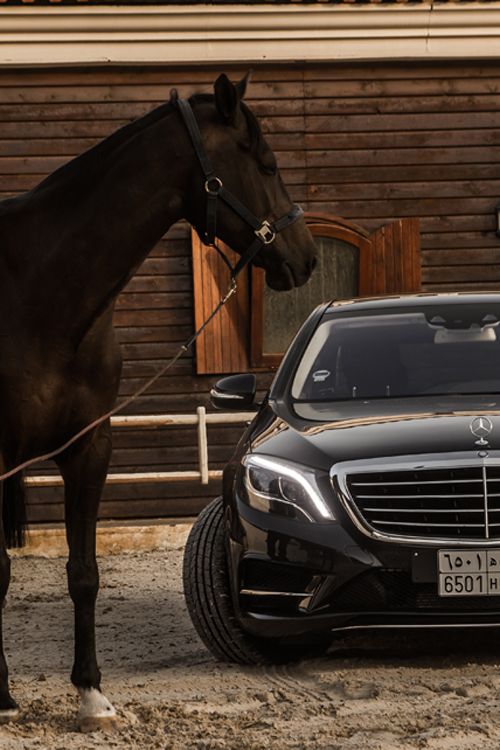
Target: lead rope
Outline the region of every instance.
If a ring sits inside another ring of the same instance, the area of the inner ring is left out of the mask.
[[[187,352],[211,321],[228,301],[237,291],[236,276],[232,272],[230,284],[226,293],[221,299],[210,315],[188,340],[182,344],[176,354],[136,391],[109,411],[92,422],[75,434],[67,441],[56,449],[28,460],[5,473],[0,475],[0,482],[5,480],[26,469],[36,463],[51,459],[63,452],[88,433],[120,412],[135,401],[161,377],[173,367],[183,354]],[[232,269],[231,265],[220,249],[214,243],[214,247],[224,259],[228,267]]]

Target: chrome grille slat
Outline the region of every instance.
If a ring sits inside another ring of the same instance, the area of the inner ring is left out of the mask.
[[[449,480],[420,480],[419,484],[425,485],[432,484],[450,484]],[[386,482],[384,486],[392,486],[415,485],[414,481],[403,481],[399,482]],[[455,479],[453,483],[482,483],[482,479],[478,478],[479,479]],[[376,486],[376,483],[372,482],[353,482],[351,486]],[[491,479],[488,481],[495,481],[500,482],[500,478],[498,479]]]
[[[485,464],[478,458],[477,464],[467,460],[462,466],[451,460],[448,468],[445,458],[435,464],[413,464],[414,468],[409,468],[410,461],[398,468],[396,461],[393,468],[388,461],[379,468],[374,460],[371,470],[351,469],[345,476],[345,484],[349,500],[354,506],[359,517],[370,530],[379,531],[384,535],[405,538],[459,540],[475,541],[500,539],[500,463]]]
[[[484,496],[482,493],[476,494],[468,493],[470,494],[443,494],[423,495],[425,494],[411,495],[357,495],[357,500],[386,499],[393,499],[397,500],[412,499],[452,499],[475,498],[479,498],[482,500]]]
[[[420,527],[428,527],[430,526],[438,528],[462,528],[462,524],[452,523],[431,523],[433,524],[419,522],[387,521],[377,521],[377,524],[386,526],[389,525],[397,527],[401,526]],[[484,529],[484,523],[479,524],[468,524],[466,528],[480,528]]]
[[[488,497],[489,490],[488,485],[486,468],[483,465],[482,470],[483,489],[484,497],[484,505],[485,527],[485,535],[488,540],[490,536],[489,518]]]
[[[475,509],[451,508],[444,509],[414,508],[410,509],[398,508],[362,508],[365,512],[388,513],[394,512],[395,513],[434,513],[438,514],[451,513],[455,514],[462,513],[484,513],[482,508]]]

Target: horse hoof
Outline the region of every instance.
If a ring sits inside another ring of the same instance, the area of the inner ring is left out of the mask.
[[[9,709],[0,710],[0,724],[5,724],[16,721],[19,718],[20,712],[19,708],[13,708]]]
[[[97,688],[83,689],[79,688],[81,703],[80,710],[78,716],[78,725],[81,732],[92,732],[101,730],[106,731],[114,731],[117,727],[117,723],[116,712],[113,706],[103,694]]]
[[[114,716],[103,716],[99,717],[91,716],[80,717],[78,723],[80,732],[87,733],[99,731],[110,732],[116,731],[118,728],[118,720],[116,715]]]

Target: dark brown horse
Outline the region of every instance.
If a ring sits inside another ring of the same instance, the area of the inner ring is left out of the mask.
[[[198,158],[174,97],[171,101],[125,127],[55,172],[29,193],[0,203],[0,476],[27,459],[52,450],[114,406],[119,383],[122,362],[111,324],[115,299],[168,227],[185,217],[201,234],[205,231],[207,196]],[[96,518],[111,451],[109,420],[56,458],[65,483],[65,511],[69,558],[67,567],[69,591],[75,609],[75,656],[71,679],[81,695],[80,724],[104,725],[112,719],[116,711],[100,691],[100,675],[95,654],[94,613],[99,580],[95,551]],[[234,87],[225,76],[219,76],[212,95],[194,95],[190,101],[207,152],[218,178],[257,218],[273,221],[290,211],[291,201],[282,183],[273,154],[266,143],[250,110],[242,102],[246,80]],[[275,289],[287,289],[307,281],[314,261],[314,244],[302,218],[297,220],[261,251],[255,261],[266,269],[267,283]],[[0,610],[9,585],[10,562],[5,548],[19,541],[23,510],[22,481],[19,474],[0,483],[0,501],[3,494],[3,522],[0,529]],[[217,214],[217,234],[241,255],[255,239],[254,231],[231,207],[221,202]],[[7,667],[0,641],[0,721],[14,720],[19,710],[9,691]]]

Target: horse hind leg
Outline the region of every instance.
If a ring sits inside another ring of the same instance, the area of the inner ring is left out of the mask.
[[[3,607],[10,580],[10,560],[6,548],[2,529],[2,541],[0,545],[0,724],[6,723],[17,719],[19,715],[19,709],[17,704],[10,694],[8,682],[8,669],[3,649],[2,623],[3,615]]]
[[[17,513],[12,507],[12,503],[24,503],[24,498],[22,494],[22,477],[15,476],[7,482],[0,482],[0,724],[16,720],[20,712],[17,704],[10,694],[8,682],[8,670],[3,648],[2,624],[4,603],[10,581],[10,559],[7,553],[6,540],[6,531],[11,539],[14,528],[12,524],[7,530],[4,526],[4,508],[6,511],[9,503],[8,517],[12,518],[12,512]],[[17,530],[21,536],[21,529],[16,526]],[[2,465],[0,460],[0,470]]]
[[[83,731],[92,731],[99,729],[113,728],[116,722],[116,711],[100,690],[101,675],[97,663],[95,641],[95,603],[99,586],[99,580],[96,556],[96,526],[99,503],[107,472],[111,450],[110,425],[104,425],[95,432],[90,441],[73,449],[58,460],[65,485],[66,530],[69,552],[67,568],[69,592],[74,604],[75,624],[75,655],[71,678],[80,695],[80,708],[78,716],[79,728]]]

